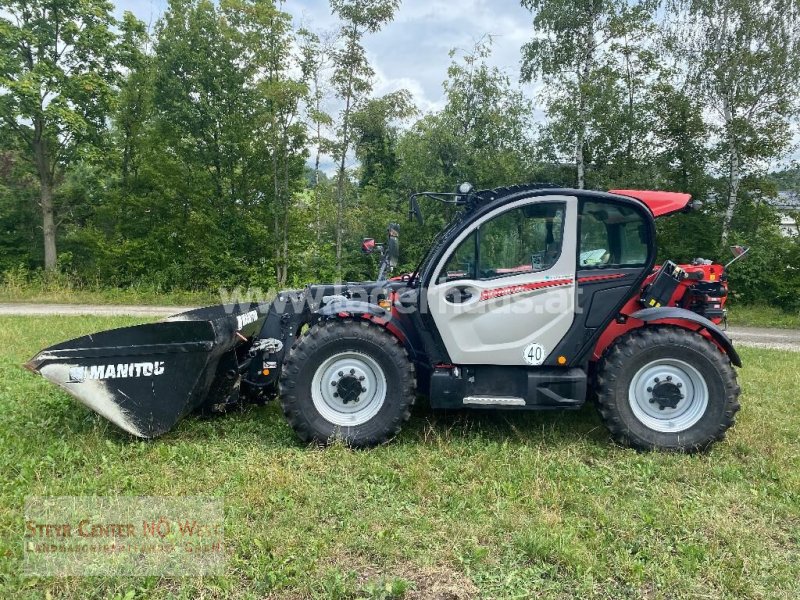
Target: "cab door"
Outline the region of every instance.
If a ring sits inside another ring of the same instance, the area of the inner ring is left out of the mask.
[[[485,215],[461,233],[436,267],[427,292],[427,306],[452,362],[456,364],[518,365],[536,366],[543,363],[569,330],[575,317],[576,273],[576,238],[578,199],[571,196],[536,196],[511,203]]]

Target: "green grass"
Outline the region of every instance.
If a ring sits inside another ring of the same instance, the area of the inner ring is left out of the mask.
[[[199,306],[220,303],[220,295],[216,290],[194,291],[165,291],[157,287],[138,285],[122,288],[109,287],[98,282],[92,285],[78,283],[74,277],[64,273],[29,272],[21,268],[0,274],[0,302],[56,303],[79,304],[99,304],[189,306]]]
[[[0,318],[0,557],[0,597],[129,598],[474,598],[795,598],[800,596],[800,365],[800,354],[741,348],[745,368],[739,373],[743,394],[738,426],[708,454],[693,456],[637,452],[613,446],[591,406],[576,413],[516,414],[493,413],[440,415],[420,406],[398,441],[370,451],[309,448],[299,444],[274,404],[215,419],[190,418],[155,442],[138,441],[122,433],[19,365],[43,346],[90,331],[133,323],[131,319],[69,318]],[[172,579],[91,578],[33,579],[21,575],[24,500],[27,495],[95,495],[215,495],[225,500],[225,536],[231,554],[223,577]]]
[[[788,312],[779,308],[761,305],[737,305],[728,305],[729,313],[729,324],[733,326],[744,326],[774,328],[795,329],[800,329],[800,312]]]
[[[200,306],[220,303],[220,295],[211,292],[174,291],[165,292],[147,288],[110,288],[100,287],[94,288],[48,285],[34,285],[22,287],[0,285],[0,302],[13,303],[17,302],[34,303],[121,305],[189,306]]]

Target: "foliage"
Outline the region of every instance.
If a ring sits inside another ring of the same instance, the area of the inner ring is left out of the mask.
[[[800,167],[796,167],[786,169],[780,172],[774,172],[769,175],[769,180],[775,184],[779,189],[784,190],[793,191],[796,193],[800,192]]]
[[[57,257],[56,239],[58,223],[53,196],[64,175],[64,166],[79,159],[92,160],[94,151],[101,145],[112,98],[112,86],[117,76],[115,69],[118,59],[110,3],[105,0],[6,0],[0,3],[0,116],[4,137],[33,168],[38,178],[38,202],[41,209],[45,268],[55,269]]]
[[[345,222],[347,215],[350,182],[347,174],[346,165],[353,140],[353,114],[362,107],[372,90],[374,71],[369,62],[362,41],[365,34],[378,32],[386,23],[392,21],[401,0],[331,0],[331,11],[341,19],[340,42],[332,51],[334,69],[330,81],[342,106],[338,120],[336,140],[332,146],[332,155],[338,164],[336,188],[336,260],[337,280],[341,280],[343,272],[343,240],[348,229]]]
[[[425,225],[407,222],[405,198],[414,191],[451,191],[464,180],[481,189],[535,181],[603,189],[636,187],[687,191],[706,204],[701,212],[658,220],[660,258],[687,261],[699,257],[725,259],[723,232],[728,221],[730,242],[752,244],[753,259],[731,270],[734,300],[796,307],[798,241],[779,237],[776,216],[765,201],[779,189],[797,189],[796,170],[764,177],[764,160],[785,155],[787,124],[797,107],[795,72],[795,0],[668,2],[525,0],[534,28],[522,51],[522,81],[544,84],[535,100],[508,73],[491,65],[492,36],[480,37],[472,48],[452,50],[440,109],[422,115],[405,89],[373,94],[375,70],[363,45],[368,36],[390,25],[400,4],[395,0],[334,0],[330,5],[337,23],[331,32],[297,28],[275,0],[172,0],[152,30],[127,13],[118,22],[110,17],[112,5],[100,0],[0,0],[0,115],[0,272],[24,270],[35,283],[42,267],[55,267],[46,256],[47,197],[52,195],[52,229],[59,253],[52,279],[69,278],[77,290],[101,286],[213,294],[218,289],[296,287],[313,281],[366,280],[375,275],[377,261],[358,252],[361,237],[383,238],[388,222],[401,223],[401,270],[413,271],[436,233],[453,217],[453,208],[424,201]],[[39,117],[53,179],[44,177],[29,140]],[[731,217],[730,143],[734,129],[741,165]],[[717,114],[725,93],[735,82],[737,118],[729,123]],[[767,6],[785,6],[786,19],[776,21]],[[31,70],[25,48],[43,48]],[[702,62],[692,63],[688,51],[701,51]],[[547,118],[538,123],[538,100]],[[50,49],[66,42],[56,59]],[[695,18],[698,27],[681,26]]]
[[[727,242],[739,200],[739,188],[744,177],[758,173],[767,161],[783,155],[791,142],[790,120],[800,111],[797,100],[800,89],[800,2],[796,0],[675,0],[667,4],[666,48],[679,58],[686,71],[687,83],[703,102],[716,134],[716,149],[720,167],[727,179],[726,199],[722,222],[721,238],[723,245]]]
[[[651,1],[628,3],[623,0],[582,1],[546,0],[522,0],[522,5],[532,12],[536,35],[522,47],[522,79],[529,82],[541,76],[546,90],[544,97],[549,119],[545,127],[546,157],[551,160],[573,160],[576,168],[575,184],[580,188],[585,188],[587,165],[592,163],[592,145],[602,160],[614,161],[614,151],[603,147],[611,143],[624,144],[625,161],[620,161],[623,168],[632,166],[637,133],[634,118],[646,120],[635,108],[642,97],[643,78],[653,67],[652,53],[641,44],[649,29],[649,12],[653,9]],[[619,92],[625,91],[625,98],[620,98]]]

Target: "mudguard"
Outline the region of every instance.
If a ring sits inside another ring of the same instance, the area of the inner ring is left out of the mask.
[[[427,359],[423,346],[415,329],[403,315],[398,315],[375,304],[363,301],[343,299],[332,301],[317,310],[315,314],[323,318],[337,318],[342,316],[366,318],[380,326],[385,328],[391,333],[403,344],[412,360],[417,363],[424,363]]]
[[[742,362],[729,337],[714,323],[708,319],[696,313],[682,308],[674,307],[662,307],[660,308],[647,308],[633,313],[630,317],[647,323],[655,321],[668,320],[677,320],[688,321],[699,325],[706,330],[713,339],[726,353],[734,365],[738,367],[742,367]]]

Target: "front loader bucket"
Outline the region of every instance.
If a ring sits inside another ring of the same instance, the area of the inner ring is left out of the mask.
[[[172,316],[161,322],[111,330],[85,336],[47,348],[30,360],[25,366],[64,389],[81,402],[129,433],[142,438],[154,438],[168,431],[184,416],[204,404],[225,403],[238,389],[240,360],[263,324],[269,305],[222,305],[198,309]]]

